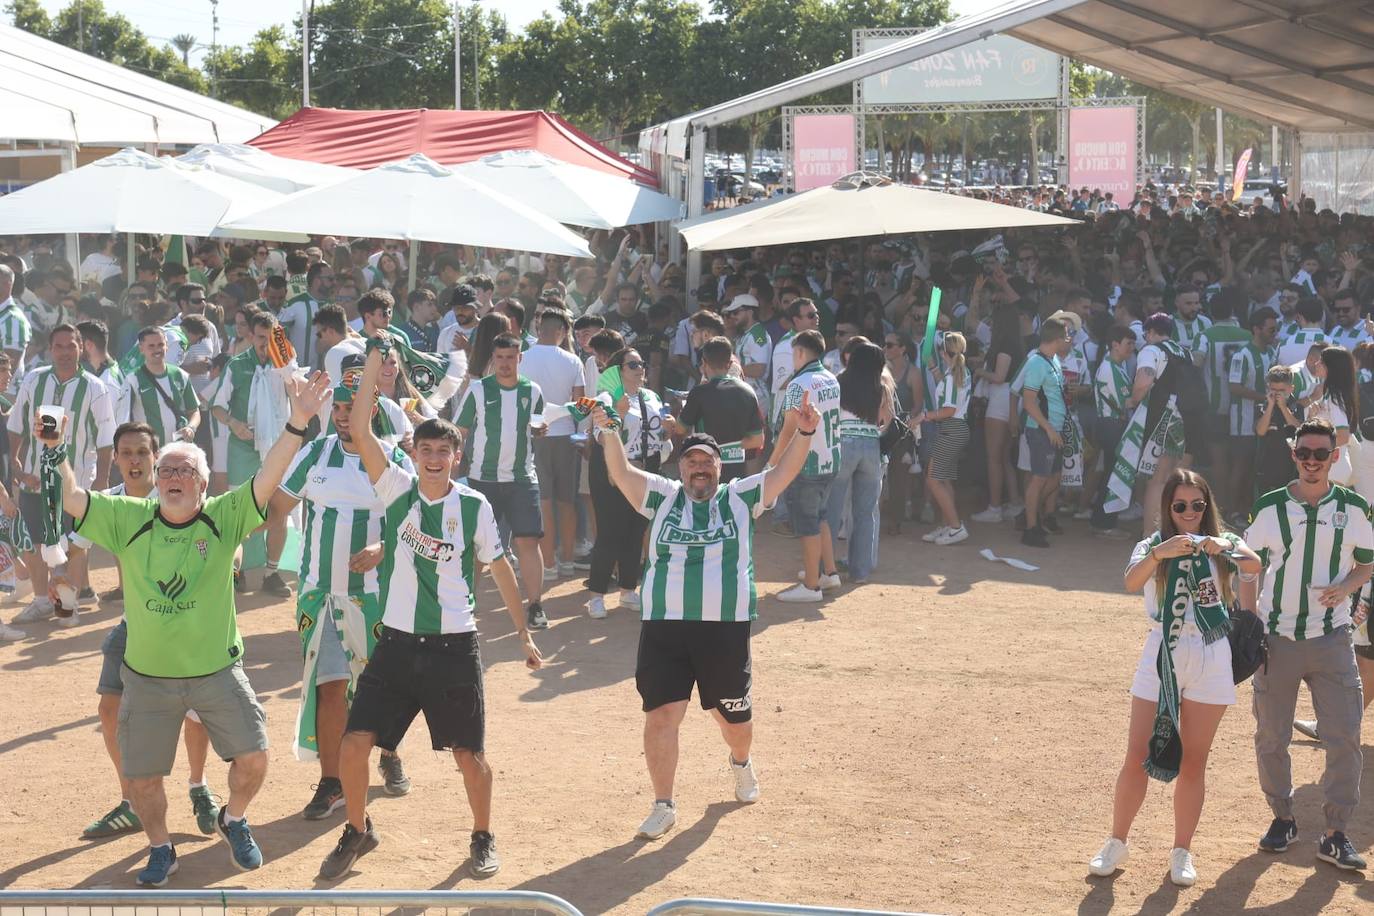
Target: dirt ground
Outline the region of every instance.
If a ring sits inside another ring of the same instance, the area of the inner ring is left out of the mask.
[[[885,539],[874,585],[845,589],[823,605],[788,605],[763,596],[754,638],[756,759],[763,796],[753,807],[735,804],[723,746],[709,717],[695,709],[683,726],[676,829],[657,843],[632,838],[651,801],[640,746],[641,715],[632,677],[638,622],[624,611],[597,622],[584,616],[575,582],[560,583],[546,603],[553,625],[536,639],[552,663],[535,675],[518,663],[509,623],[485,579],[478,611],[487,673],[489,757],[497,774],[494,827],[505,867],[484,888],[541,890],[568,899],[586,913],[640,913],[670,898],[691,895],[945,913],[1368,913],[1374,911],[1374,883],[1315,862],[1323,753],[1313,741],[1292,747],[1301,841],[1282,856],[1264,855],[1255,846],[1271,818],[1256,785],[1248,685],[1220,728],[1210,764],[1210,794],[1194,848],[1200,879],[1195,889],[1177,890],[1166,878],[1171,832],[1170,788],[1153,785],[1132,837],[1133,859],[1114,880],[1087,877],[1085,864],[1106,835],[1113,785],[1124,747],[1129,683],[1148,626],[1139,599],[1122,594],[1120,574],[1131,543],[1089,539],[1079,523],[1048,552],[1020,547],[1009,528],[978,526],[964,545],[938,549],[910,534]],[[0,758],[6,778],[0,798],[0,888],[129,888],[146,855],[142,835],[84,843],[79,830],[116,801],[116,784],[97,731],[95,687],[102,639],[119,610],[101,607],[68,631],[41,624],[21,643],[0,647]],[[291,757],[290,740],[299,690],[300,665],[290,606],[251,596],[240,605],[250,677],[268,709],[273,744],[268,782],[249,813],[267,865],[246,877],[232,869],[226,846],[196,833],[186,797],[182,759],[169,782],[172,826],[182,866],[171,887],[308,888],[343,823],[300,819],[318,770]],[[452,759],[428,751],[421,731],[402,750],[416,788],[406,799],[377,798],[372,810],[383,844],[340,884],[345,888],[473,889],[465,870],[469,816]],[[760,592],[775,593],[798,569],[796,543],[759,534]],[[983,546],[1044,564],[1032,574],[979,558]],[[1348,831],[1362,850],[1374,840],[1374,806],[1366,805]],[[224,792],[224,765],[211,761],[211,785]],[[93,575],[99,591],[114,584],[108,566]]]

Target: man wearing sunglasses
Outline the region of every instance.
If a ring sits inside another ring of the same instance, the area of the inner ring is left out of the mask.
[[[1360,743],[1362,688],[1352,644],[1351,596],[1357,594],[1374,572],[1374,537],[1369,504],[1359,494],[1330,482],[1330,470],[1339,456],[1334,428],[1325,420],[1308,420],[1298,427],[1292,450],[1298,479],[1258,499],[1245,539],[1266,564],[1256,601],[1255,584],[1242,581],[1241,600],[1266,623],[1268,660],[1254,676],[1255,743],[1260,786],[1275,817],[1259,845],[1263,851],[1281,853],[1299,836],[1292,803],[1293,792],[1289,746],[1298,687],[1305,680],[1311,692],[1327,761],[1321,782],[1325,831],[1318,839],[1318,858],[1342,869],[1364,869],[1366,863],[1343,833],[1358,805],[1363,758]]]
[[[1374,341],[1368,329],[1368,323],[1362,317],[1354,290],[1348,288],[1335,292],[1332,308],[1335,318],[1335,323],[1327,335],[1328,342],[1341,346],[1353,352],[1361,343]]]

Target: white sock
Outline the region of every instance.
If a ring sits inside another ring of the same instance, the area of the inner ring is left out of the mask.
[[[160,844],[150,844],[150,849],[165,848],[171,849],[172,845],[170,841]]]
[[[203,779],[199,782],[192,780],[188,779],[188,784],[191,789],[199,788],[203,788],[207,786],[207,782]]]
[[[230,824],[239,822],[245,820],[245,816],[235,816],[231,814],[225,808],[224,813],[224,819],[226,824]]]

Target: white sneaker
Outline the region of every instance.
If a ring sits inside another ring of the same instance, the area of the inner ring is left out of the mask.
[[[824,596],[821,590],[807,588],[804,583],[798,583],[774,595],[777,599],[784,602],[799,603],[814,603],[821,602]]]
[[[745,804],[751,804],[757,802],[759,795],[759,783],[752,765],[752,757],[742,765],[735,763],[732,756],[728,756],[729,764],[735,780],[735,794],[738,801]]]
[[[12,620],[16,623],[30,623],[43,621],[52,617],[55,609],[51,601],[44,596],[33,600]]]
[[[1183,887],[1189,887],[1194,885],[1197,879],[1197,875],[1193,859],[1189,850],[1182,848],[1174,848],[1170,855],[1170,878],[1174,884]]]
[[[542,575],[543,581],[547,583],[552,582],[556,582],[559,578],[559,568],[555,566],[553,567],[544,567]]]
[[[940,526],[922,536],[922,541],[929,543],[933,543],[948,530],[947,526]]]
[[[575,555],[582,556],[589,555],[592,551],[594,546],[592,540],[582,540],[577,542],[575,553]]]
[[[77,625],[80,612],[80,606],[75,606],[69,616],[59,616],[54,613],[54,623],[58,626],[65,628],[71,628]]]
[[[818,578],[818,588],[822,591],[828,591],[841,587],[842,583],[838,572],[831,574],[820,574]],[[799,570],[797,574],[797,578],[799,582],[804,582],[805,578],[805,570]]]
[[[606,618],[607,614],[603,596],[599,595],[594,595],[586,602],[585,607],[589,616],[594,619],[602,619]]]
[[[946,529],[934,542],[936,545],[945,546],[956,544],[968,539],[969,533],[966,527],[962,524],[956,529]]]
[[[655,802],[650,814],[640,826],[636,835],[637,838],[653,840],[660,838],[664,835],[675,825],[676,817],[675,807],[671,803],[663,802]]]
[[[640,597],[638,593],[634,591],[629,591],[621,589],[619,597],[619,607],[639,613],[642,609],[642,605]]]
[[[1143,519],[1144,512],[1143,507],[1138,504],[1133,504],[1117,516],[1118,521],[1135,521]]]
[[[1001,507],[991,506],[970,516],[970,520],[980,523],[1000,523],[1003,519],[1003,511]]]
[[[576,567],[574,562],[570,560],[558,562],[558,573],[560,577],[567,578],[573,577],[576,573]]]
[[[1013,519],[1025,509],[1024,504],[1020,502],[1009,502],[1003,504],[1002,509],[1004,520],[1008,520]]]
[[[1128,844],[1113,837],[1108,839],[1100,851],[1090,860],[1089,869],[1091,874],[1099,876],[1109,876],[1129,860],[1129,851]]]
[[[14,641],[26,638],[26,633],[22,630],[0,623],[0,641]]]
[[[7,605],[16,605],[21,603],[32,594],[32,582],[28,577],[17,579],[15,590],[4,598],[3,603]]]
[[[1090,508],[1083,508],[1073,513],[1072,518],[1076,520],[1090,520],[1093,516],[1093,510]]]

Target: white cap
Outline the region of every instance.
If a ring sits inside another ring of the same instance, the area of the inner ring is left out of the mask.
[[[735,295],[730,303],[722,309],[722,313],[728,313],[738,309],[748,307],[758,309],[760,304],[756,297],[747,293]]]

